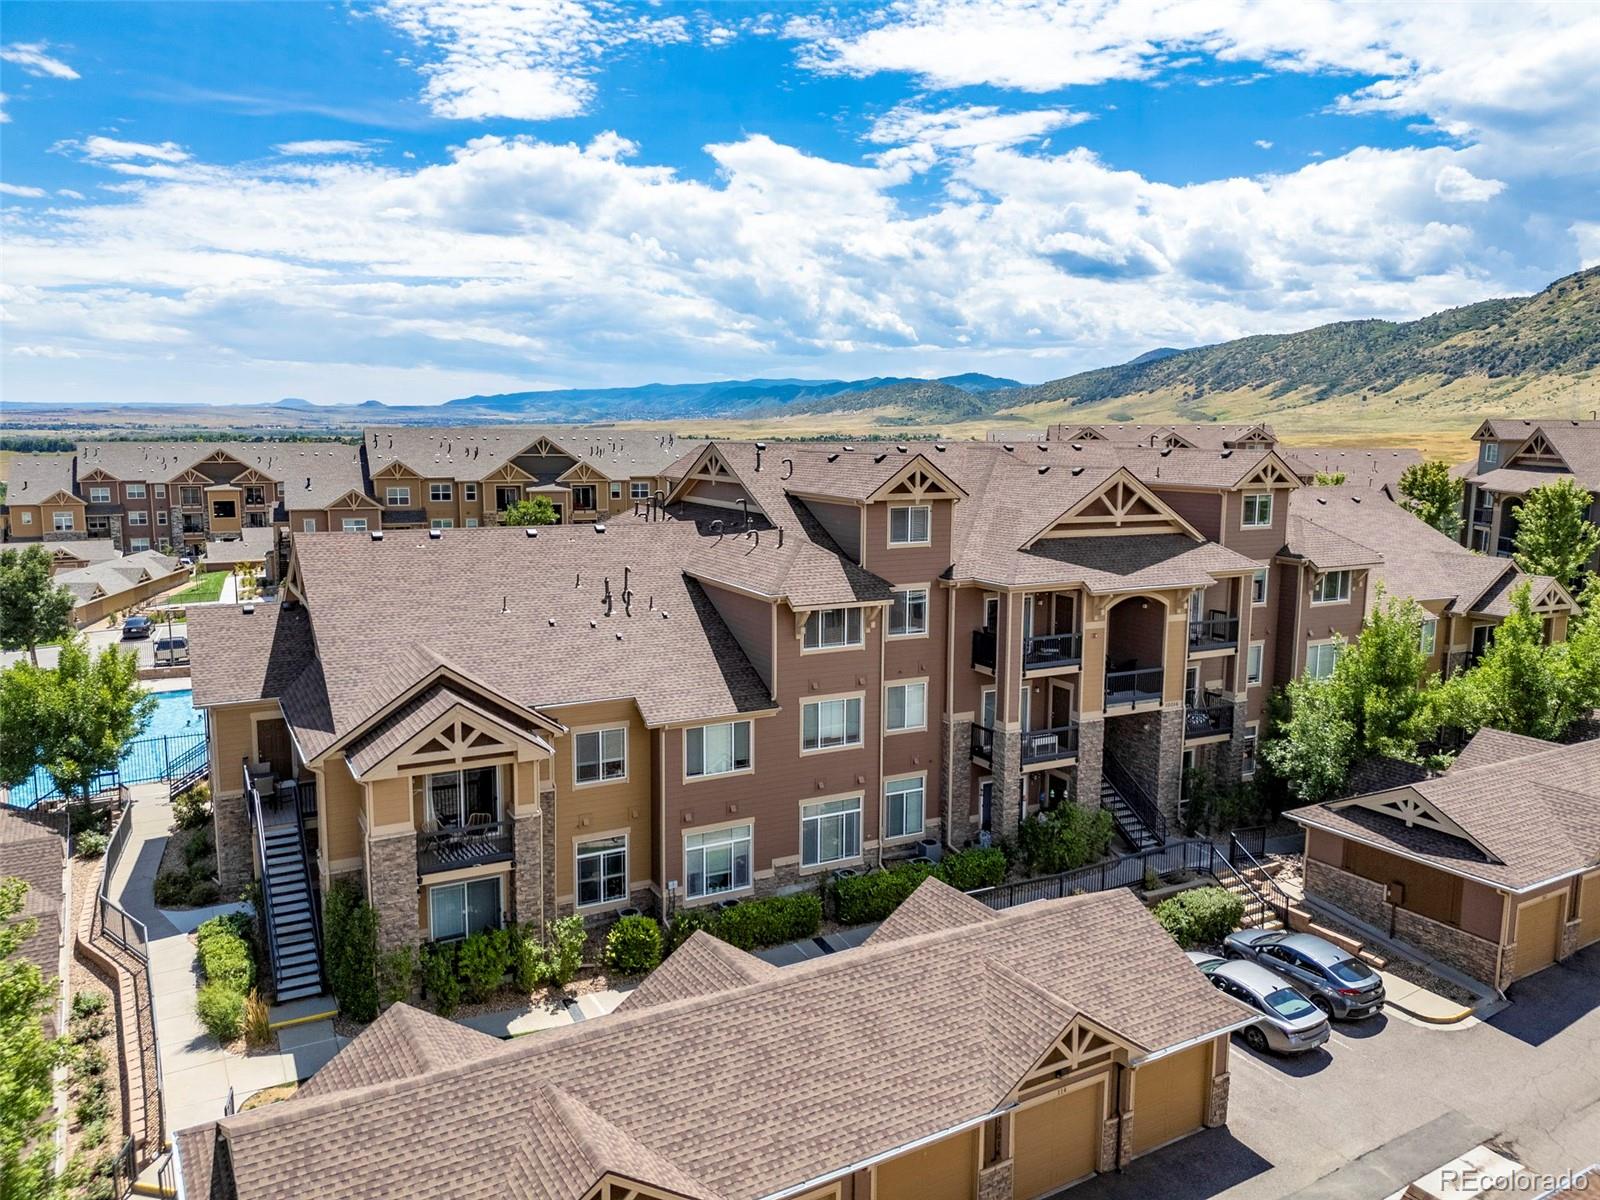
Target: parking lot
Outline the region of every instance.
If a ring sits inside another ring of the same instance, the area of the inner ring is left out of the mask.
[[[155,639],[169,637],[168,624],[162,621],[151,638],[122,641],[120,629],[95,629],[86,634],[91,651],[96,653],[108,646],[116,646],[125,651],[131,650],[137,653],[141,667],[154,666],[153,652]],[[38,649],[38,659],[41,666],[55,666],[59,650],[54,646],[45,646]],[[27,651],[0,652],[0,668],[27,659]],[[171,636],[186,636],[186,626],[183,621],[171,623]]]
[[[1211,1199],[1377,1200],[1486,1140],[1536,1171],[1556,1172],[1584,1167],[1600,1158],[1600,946],[1594,946],[1510,989],[1511,1005],[1486,1022],[1433,1028],[1394,1014],[1355,1024],[1336,1023],[1329,1046],[1296,1059],[1254,1054],[1234,1039],[1229,1126],[1196,1135],[1136,1162],[1121,1174],[1102,1176],[1061,1194],[1074,1200]]]

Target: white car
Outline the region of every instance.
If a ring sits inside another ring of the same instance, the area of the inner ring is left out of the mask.
[[[1254,962],[1225,960],[1210,954],[1188,951],[1188,956],[1218,989],[1238,1000],[1259,1014],[1257,1021],[1241,1030],[1240,1035],[1249,1047],[1258,1052],[1273,1051],[1286,1054],[1304,1053],[1327,1043],[1331,1032],[1328,1018],[1307,998],[1272,972]]]

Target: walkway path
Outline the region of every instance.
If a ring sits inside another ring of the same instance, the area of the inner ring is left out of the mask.
[[[148,928],[156,1030],[161,1053],[162,1087],[169,1133],[222,1116],[231,1088],[236,1104],[262,1088],[306,1079],[344,1045],[327,1018],[280,1029],[278,1053],[243,1056],[226,1052],[206,1033],[195,1012],[199,973],[195,947],[188,934],[204,920],[219,913],[242,910],[242,904],[183,911],[158,910],[153,899],[153,885],[173,817],[165,784],[134,786],[131,835],[111,881],[111,896]]]

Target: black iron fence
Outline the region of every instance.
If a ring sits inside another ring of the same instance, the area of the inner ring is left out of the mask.
[[[511,860],[513,856],[512,825],[508,820],[424,832],[417,835],[418,872],[424,874]]]
[[[994,670],[996,658],[996,630],[984,628],[972,631],[972,666],[977,667],[985,667]]]
[[[1063,726],[1026,731],[1021,734],[1021,759],[1024,765],[1033,765],[1075,757],[1078,752],[1079,729],[1075,722]]]
[[[1004,909],[1028,902],[1141,885],[1148,874],[1167,875],[1183,871],[1216,875],[1215,862],[1221,857],[1213,843],[1205,839],[1170,840],[1165,846],[1106,860],[1100,863],[1060,874],[1019,881],[972,892],[972,896],[993,909]]]
[[[1082,636],[1076,632],[1034,636],[1027,639],[1024,648],[1024,666],[1031,669],[1045,669],[1057,666],[1067,666],[1081,661]]]
[[[1144,701],[1160,701],[1163,688],[1163,667],[1151,667],[1106,671],[1104,687],[1104,703],[1107,708],[1121,705],[1132,705]]]
[[[132,741],[125,747],[115,770],[98,775],[91,785],[90,794],[96,796],[121,786],[172,781],[188,773],[192,782],[205,774],[205,733],[160,736]],[[33,778],[10,790],[5,798],[9,807],[31,809],[46,801],[67,799],[53,780],[41,772]]]
[[[1240,620],[1237,616],[1213,615],[1205,618],[1189,620],[1189,647],[1201,649],[1230,647],[1237,644]]]

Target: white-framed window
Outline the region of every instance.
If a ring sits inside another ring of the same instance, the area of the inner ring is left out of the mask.
[[[1323,679],[1332,675],[1339,652],[1339,645],[1335,641],[1310,644],[1307,648],[1307,661],[1306,672],[1312,679]]]
[[[863,699],[859,696],[848,696],[808,702],[802,705],[802,751],[833,750],[862,744],[861,713]]]
[[[1497,442],[1490,441],[1483,444],[1483,462],[1487,465],[1494,465],[1498,463],[1499,455],[1499,447]]]
[[[475,483],[467,483],[463,485],[463,499],[467,501],[476,502],[478,499],[478,485]]]
[[[625,834],[578,843],[576,847],[576,906],[582,908],[627,901],[629,895],[627,875],[627,838]]]
[[[926,729],[926,682],[912,682],[891,685],[886,689],[885,728],[887,732]]]
[[[302,519],[302,531],[308,533],[317,531],[317,522],[315,518],[311,517],[306,517]]]
[[[684,856],[687,896],[692,899],[745,889],[751,886],[752,839],[753,825],[743,824],[706,832],[686,834],[684,841]]]
[[[168,511],[160,508],[157,512],[157,524],[165,527],[168,523]]]
[[[157,499],[165,499],[167,494],[167,489],[165,484],[159,484],[154,485],[154,494]],[[280,496],[283,484],[278,484]]]
[[[928,590],[924,588],[907,588],[895,590],[889,611],[888,632],[889,637],[909,637],[926,636],[928,629]]]
[[[752,768],[751,721],[745,720],[689,728],[685,730],[685,777],[700,778],[748,771]]]
[[[1420,636],[1419,640],[1422,653],[1431,657],[1435,652],[1437,647],[1437,636],[1438,620],[1434,618],[1424,618],[1421,623]]]
[[[802,866],[810,867],[858,858],[861,852],[861,822],[862,798],[857,796],[803,805],[801,811]]]
[[[931,543],[931,505],[901,505],[891,506],[889,520],[889,545],[927,545]]]
[[[110,517],[102,515],[90,515],[86,517],[87,531],[92,535],[109,536]]]
[[[625,780],[627,776],[627,731],[624,726],[604,729],[582,731],[574,734],[574,782],[578,785]]]
[[[1256,759],[1259,729],[1258,723],[1252,722],[1246,725],[1243,739],[1241,769],[1241,776],[1247,779],[1253,777],[1256,771]]]
[[[149,550],[151,545],[149,537],[141,537],[137,538],[131,538],[129,544],[130,552],[139,552]]]
[[[636,501],[648,500],[652,496],[649,481],[639,480],[632,480],[630,484],[630,498]]]
[[[29,511],[24,511],[20,513],[21,519],[21,524],[26,525],[31,525],[33,522],[33,513]]]
[[[475,528],[479,527],[479,520],[476,518],[469,518],[465,518],[464,527],[469,528]]]
[[[263,506],[265,502],[265,488],[260,485],[246,485],[243,490],[243,503],[249,506]]]
[[[358,518],[347,517],[342,519],[342,529],[346,532],[361,532],[367,530],[367,518]]]
[[[149,523],[149,515],[147,511],[141,509],[128,512],[128,524],[131,526],[147,526]]]
[[[179,501],[181,506],[190,507],[200,507],[202,503],[202,489],[196,486],[181,486],[179,490]]]
[[[450,518],[430,518],[430,528],[435,529],[450,529],[454,528],[454,520]]]
[[[809,613],[804,626],[803,649],[812,650],[860,647],[863,643],[863,630],[862,609],[858,607],[817,610]]]
[[[74,530],[74,514],[69,511],[54,511],[53,516],[53,529],[57,532],[69,532]]]
[[[619,501],[622,497],[622,483],[619,481],[613,481],[610,485],[610,499]]]
[[[385,488],[385,504],[390,507],[406,507],[410,505],[411,499],[411,491],[409,486],[390,485]]]
[[[141,500],[146,498],[146,485],[142,483],[130,483],[125,485],[125,494],[126,498],[132,500],[137,499]]]
[[[1270,526],[1272,522],[1272,493],[1248,493],[1242,499],[1242,509],[1241,528],[1261,528]]]
[[[91,486],[89,489],[89,501],[92,503],[110,503],[111,499],[111,489],[107,486]]]
[[[925,777],[919,776],[889,780],[885,782],[886,812],[885,836],[889,839],[920,837],[925,829]]]
[[[453,485],[448,482],[429,482],[429,497],[431,502],[448,502],[453,500]]]
[[[1320,574],[1314,579],[1311,600],[1315,604],[1348,602],[1350,596],[1351,574],[1350,570],[1336,570]]]
[[[1268,600],[1269,578],[1269,568],[1257,568],[1253,574],[1251,588],[1252,604],[1256,606],[1265,605]]]
[[[434,941],[459,940],[473,933],[499,928],[501,923],[503,876],[429,886],[430,935]]]
[[[425,820],[432,828],[441,829],[459,828],[496,822],[500,819],[499,767],[490,766],[445,771],[413,776],[413,797],[422,799]]]
[[[1247,651],[1246,676],[1247,686],[1255,686],[1262,683],[1264,655],[1264,642],[1256,641],[1249,644]]]

